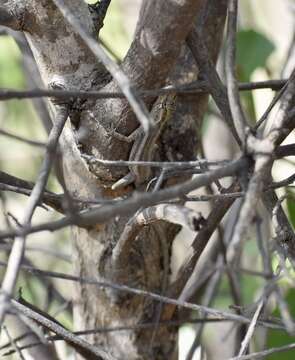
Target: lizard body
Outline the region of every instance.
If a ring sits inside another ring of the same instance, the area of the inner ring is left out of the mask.
[[[129,161],[152,161],[155,146],[167,123],[170,119],[176,107],[176,94],[171,94],[163,95],[158,98],[153,106],[151,114],[155,121],[155,125],[147,135],[144,131],[141,126],[130,135],[126,136],[116,133],[115,136],[120,140],[129,142],[133,142],[129,157]],[[148,179],[151,173],[151,168],[148,166],[133,165],[129,167],[130,172],[125,176],[112,185],[112,189],[114,190],[122,188],[134,182],[138,184],[141,184]]]

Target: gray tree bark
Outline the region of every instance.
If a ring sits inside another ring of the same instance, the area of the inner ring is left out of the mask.
[[[144,0],[141,9],[133,42],[122,64],[122,69],[135,87],[148,89],[161,87],[169,81],[174,84],[184,84],[197,79],[198,69],[185,43],[186,38],[193,26],[198,28],[213,60],[216,61],[222,37],[227,7],[227,0],[179,0]],[[81,155],[85,154],[108,160],[128,159],[131,145],[123,142],[113,136],[112,128],[127,136],[139,125],[126,100],[117,99],[100,100],[76,101],[60,141],[62,149],[64,178],[68,189],[73,196],[90,200],[100,197],[112,198],[129,194],[133,190],[132,186],[116,191],[111,190],[111,185],[127,172],[118,167],[89,166]],[[9,0],[1,2],[1,9],[5,9],[4,15],[0,17],[0,23],[19,31],[23,31],[28,40],[44,82],[49,87],[60,87],[64,89],[118,91],[118,85],[107,73],[104,67],[69,24],[52,0],[27,0],[20,2]],[[89,228],[73,227],[73,241],[75,245],[74,267],[77,275],[102,280],[106,279],[159,293],[163,292],[163,283],[166,270],[163,264],[166,250],[171,257],[171,244],[180,227],[162,221],[144,228],[139,234],[129,255],[129,264],[123,269],[109,269],[108,265],[112,252],[129,218],[123,216]],[[78,284],[74,296],[74,326],[80,330],[99,327],[127,326],[155,321],[158,311],[158,304],[146,298],[107,290],[84,284]],[[172,120],[159,141],[159,160],[193,160],[197,155],[201,122],[207,106],[208,95],[178,95],[177,100],[177,109]],[[138,330],[91,335],[87,336],[88,341],[101,347],[114,357],[120,359],[171,359],[177,356],[177,328],[160,326],[150,350],[150,339],[154,330]],[[81,0],[64,0],[88,33],[94,34],[94,28],[87,5]],[[165,311],[160,319],[170,320],[177,316],[174,311]],[[145,103],[149,109],[154,99],[149,98]],[[167,247],[163,248],[163,236]]]

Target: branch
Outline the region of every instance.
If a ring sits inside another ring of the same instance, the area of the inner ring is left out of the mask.
[[[174,65],[178,57],[181,48],[203,4],[202,0],[185,0],[176,2],[173,0],[145,0],[143,2],[134,40],[122,64],[127,76],[139,87],[163,86]]]
[[[187,299],[187,295],[185,292],[181,293],[182,290],[192,274],[195,267],[198,261],[209,241],[212,235],[231,206],[235,200],[235,198],[222,198],[216,200],[213,204],[213,209],[206,220],[207,222],[205,227],[198,233],[193,241],[192,246],[193,250],[193,254],[188,257],[185,261],[178,274],[177,278],[170,288],[169,294],[172,296],[180,296],[181,299]],[[229,193],[240,191],[240,187],[237,182],[236,182],[225,191]]]
[[[74,335],[82,336],[84,335],[99,334],[125,331],[144,330],[148,331],[156,325],[153,321],[148,323],[143,323],[127,326],[123,326],[105,327],[90,329],[82,331],[75,331],[71,333]],[[205,324],[223,322],[227,322],[231,321],[226,319],[212,318],[207,319],[207,317],[194,319],[188,318],[176,321],[159,321],[159,327],[178,327],[185,324]],[[18,348],[21,350],[29,349],[42,344],[43,343],[39,341],[36,341],[20,347]],[[56,335],[51,336],[45,336],[46,340],[51,342],[63,340],[62,336]],[[16,352],[13,350],[9,350],[1,355],[4,356],[2,357],[11,355]],[[0,347],[0,351],[11,346],[10,342],[6,343]],[[23,335],[14,339],[14,341],[20,341],[26,334]]]
[[[240,214],[239,220],[236,226],[232,242],[228,250],[228,258],[233,259],[235,254],[238,250],[249,228],[249,226],[255,214],[257,203],[262,193],[263,186],[270,174],[270,170],[273,162],[273,154],[279,145],[288,135],[294,127],[294,120],[288,116],[289,112],[293,109],[295,101],[295,70],[293,70],[286,89],[282,97],[280,108],[273,125],[265,137],[262,140],[250,134],[247,140],[247,147],[248,151],[255,159],[254,173],[250,180],[244,202]],[[293,232],[291,231],[281,245],[288,249],[288,256],[295,259],[295,238]]]
[[[199,34],[198,30],[194,28],[189,35],[187,39],[188,44],[200,69],[200,73],[204,76],[206,80],[210,85],[210,93],[224,118],[224,119],[235,139],[240,146],[241,141],[237,132],[235,128],[234,123],[230,109],[228,101],[226,89],[223,84],[215,68],[214,64],[210,58],[207,48],[202,39],[202,34]]]
[[[74,217],[68,216],[56,221],[35,226],[25,229],[16,229],[12,231],[4,232],[0,233],[0,239],[26,234],[35,233],[41,231],[55,231],[70,225],[85,226],[89,226],[95,224],[107,222],[112,217],[119,215],[125,215],[132,214],[140,208],[145,207],[152,206],[158,203],[180,197],[196,189],[223,177],[232,176],[236,175],[244,168],[248,166],[248,162],[247,159],[241,158],[223,167],[198,176],[194,179],[181,184],[164,189],[154,193],[143,193],[139,196],[135,194],[135,195],[128,199],[121,202],[115,205],[106,205],[102,207],[95,208],[79,213]]]
[[[115,271],[125,267],[129,261],[130,251],[138,234],[143,227],[155,222],[162,220],[175,224],[180,225],[193,231],[198,231],[206,222],[202,215],[186,207],[167,204],[161,204],[144,210],[130,219],[126,225],[122,234],[113,250],[111,268]]]
[[[111,74],[126,97],[143,128],[147,133],[153,124],[153,120],[150,116],[145,105],[141,100],[135,91],[134,88],[129,79],[121,69],[119,65],[114,62],[107,54],[99,43],[88,33],[77,19],[65,2],[64,0],[52,0],[56,5],[64,16],[66,20],[70,23],[74,30],[83,40],[88,48],[95,56],[106,68]]]
[[[13,37],[19,48],[22,54],[22,65],[24,74],[26,81],[27,87],[44,87],[44,85],[39,72],[36,61],[30,48],[28,41],[23,33],[14,31],[10,29],[7,29],[7,34]],[[32,103],[48,135],[52,127],[52,120],[51,116],[49,112],[48,99],[33,99]]]
[[[44,191],[42,202],[57,211],[61,213],[64,213],[63,206],[63,196],[60,196],[50,192]],[[7,191],[16,193],[28,196],[30,196],[33,190],[6,184],[4,184],[0,182],[0,191]],[[38,206],[44,207],[41,202],[40,204],[39,202]]]
[[[272,110],[281,98],[285,91],[287,87],[287,81],[284,85],[275,96],[269,105],[266,110],[261,117],[256,123],[253,129],[257,131],[259,128],[267,118]]]
[[[44,148],[45,146],[45,144],[40,142],[31,140],[14,134],[5,130],[1,129],[0,130],[0,134],[2,135],[27,144],[33,146]]]
[[[251,323],[250,323],[246,334],[244,339],[241,344],[241,347],[239,352],[238,357],[241,357],[246,351],[249,345],[251,339],[254,333],[255,327],[257,323],[259,317],[264,305],[264,301],[261,300],[258,305],[256,310],[253,316]]]
[[[3,328],[4,332],[5,332],[8,339],[14,350],[17,355],[18,353],[18,357],[21,359],[19,360],[25,360],[25,359],[19,347],[13,338],[11,337],[9,332],[6,326],[4,324]]]
[[[284,256],[290,256],[291,258],[295,258],[295,247],[294,232],[286,214],[280,204],[278,197],[274,191],[272,191],[262,195],[263,202],[265,206],[268,211],[270,216],[274,217],[274,212],[275,210],[276,223],[274,220],[273,222],[275,234],[276,235],[275,239],[277,243],[283,251]]]
[[[70,345],[78,352],[85,357],[90,360],[115,360],[112,356],[107,354],[106,352],[90,344],[84,340],[73,334],[67,330],[60,324],[41,313],[41,311],[31,305],[28,308],[28,303],[25,301],[25,305],[15,300],[11,300],[13,307],[19,312],[31,319],[36,321],[40,325],[60,336]]]
[[[0,25],[6,26],[15,30],[21,30],[23,25],[23,19],[24,13],[22,7],[22,5],[17,4],[19,5],[12,4],[9,2],[5,1],[5,6],[0,5]]]
[[[231,358],[228,360],[251,360],[265,358],[271,355],[276,353],[285,352],[291,350],[295,348],[295,343],[293,343],[280,347],[268,349],[260,352],[251,353],[247,355],[244,355]]]
[[[290,144],[286,145],[282,145],[277,148],[276,147],[275,154],[276,158],[281,158],[291,156],[295,156],[295,144]]]
[[[235,76],[236,58],[236,42],[237,20],[238,4],[237,0],[230,0],[228,8],[228,18],[227,45],[225,62],[227,81],[227,88],[228,98],[233,120],[234,121],[236,130],[239,136],[243,144],[245,140],[245,131],[248,124],[243,111],[240,101],[238,90],[238,84]]]
[[[65,100],[76,99],[98,99],[119,98],[123,98],[125,97],[123,93],[119,91],[96,91],[62,90],[50,90],[38,88],[24,90],[2,89],[0,91],[0,101],[15,99],[30,99],[48,97],[52,97]],[[186,94],[196,94],[202,92],[208,92],[210,88],[206,81],[195,81],[190,83],[179,86],[170,86],[162,88],[146,90],[138,88],[136,90],[139,95],[146,98],[148,97],[152,98],[157,96],[171,93],[175,93],[183,95]],[[267,81],[245,83],[239,83],[238,86],[240,91],[245,91],[265,89],[280,90],[285,85],[287,80],[269,80]]]
[[[204,1],[200,0],[184,0],[176,2],[173,0],[147,0],[143,1],[134,39],[128,52],[122,63],[122,69],[136,88],[148,88],[157,87],[165,85],[169,76],[171,75],[185,41],[185,38],[190,30],[192,25],[200,11]],[[138,124],[130,108],[126,105],[126,101],[119,100],[111,102],[97,103],[95,110],[99,114],[109,113],[113,114],[111,121],[106,117],[102,117],[100,123],[107,129],[115,127],[119,133],[127,135],[134,131]],[[113,159],[123,158],[127,158],[131,147],[123,144],[118,148],[118,140],[112,136],[111,141],[104,145],[104,136],[98,139],[100,143],[100,149],[98,149],[104,159],[111,153]],[[105,90],[113,91],[117,91],[118,87],[114,80],[105,86]],[[115,180],[123,176],[122,172],[112,169],[112,175]],[[148,107],[150,108],[156,96],[145,100]],[[98,168],[95,174],[100,178],[104,179],[104,173]],[[88,122],[86,126],[93,132],[95,131]],[[98,148],[97,144],[92,143],[94,148]],[[188,107],[185,112],[190,112]]]
[[[204,306],[190,303],[185,301],[177,300],[148,291],[114,283],[109,281],[99,281],[93,278],[87,277],[79,277],[67,274],[49,271],[44,271],[34,268],[22,266],[22,270],[45,277],[49,277],[87,284],[94,285],[98,287],[109,288],[120,291],[122,291],[136,295],[143,296],[154,300],[181,307],[197,311],[212,316],[216,319],[224,319],[248,324],[252,321],[245,316],[233,314],[222,310],[214,309]],[[281,330],[285,330],[285,327],[280,323],[260,320],[257,325],[272,329]],[[16,301],[12,300],[14,306]]]
[[[68,109],[65,107],[59,107],[57,111],[56,121],[50,133],[42,166],[41,167],[38,178],[29,199],[25,213],[23,223],[24,229],[30,227],[32,218],[35,210],[41,200],[55,156],[59,138],[68,116]],[[8,264],[2,284],[0,298],[0,324],[2,324],[9,300],[13,292],[17,279],[19,270],[25,249],[26,234],[23,234],[15,239],[12,249],[10,253]]]
[[[150,166],[163,169],[167,169],[173,168],[171,169],[186,170],[193,169],[197,168],[202,171],[201,167],[207,167],[205,168],[216,166],[222,166],[227,164],[231,161],[227,160],[213,161],[209,161],[205,159],[201,159],[193,161],[170,161],[172,162],[166,161],[137,161],[111,160],[107,160],[99,159],[93,156],[85,155],[81,156],[90,164],[98,164],[117,167],[137,165],[142,166]]]

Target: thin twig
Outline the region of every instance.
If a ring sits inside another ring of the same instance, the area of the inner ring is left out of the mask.
[[[17,342],[23,340],[28,337],[32,335],[34,333],[30,331],[31,332],[26,332],[14,338],[14,341]],[[2,350],[6,348],[9,348],[11,346],[11,342],[9,341],[5,343],[4,343],[0,346],[0,350]]]
[[[287,186],[291,184],[295,181],[295,174],[292,174],[292,175],[283,180],[270,184],[268,188],[273,189],[274,189]]]
[[[61,196],[45,191],[42,200],[45,205],[49,206],[58,212],[63,213],[64,213],[62,206],[63,196]],[[28,196],[30,196],[32,192],[32,189],[29,189],[11,185],[5,184],[4,184],[0,182],[0,191],[7,191],[16,193]],[[38,204],[38,206],[45,207],[41,204]]]
[[[29,199],[25,213],[23,223],[23,229],[30,227],[33,215],[36,208],[40,202],[42,195],[44,191],[55,156],[59,138],[68,116],[68,110],[66,106],[57,107],[56,121],[50,133],[43,162],[36,182]],[[9,258],[7,267],[2,284],[0,296],[0,324],[2,324],[5,314],[7,305],[15,286],[25,249],[26,234],[22,234],[15,238]]]
[[[39,252],[47,256],[50,256],[55,257],[63,261],[70,263],[71,261],[71,256],[66,254],[64,254],[60,251],[58,249],[56,250],[49,248],[45,248],[37,246],[26,246],[26,251],[33,252]],[[4,251],[11,250],[12,244],[10,244],[0,243],[0,251]]]
[[[34,184],[7,174],[0,172],[0,191],[8,191],[18,193],[23,195],[30,196]],[[225,193],[209,195],[197,195],[183,196],[183,199],[188,202],[203,202],[221,199],[236,199],[245,196],[245,192],[237,192],[233,193]],[[61,213],[64,213],[63,204],[64,198],[62,194],[56,194],[51,192],[45,191],[43,195],[43,203],[48,206]],[[121,199],[115,199],[113,200],[105,198],[97,198],[89,200],[86,198],[72,198],[72,200],[78,204],[86,204],[90,205],[105,204],[116,204]],[[295,174],[281,181],[272,183],[263,190],[267,192],[270,189],[275,189],[287,186],[291,184],[295,181]],[[147,163],[150,167],[151,162],[141,162],[139,165],[145,166]],[[174,163],[177,164],[182,164],[185,169],[185,163]],[[160,166],[161,162],[155,164]],[[165,161],[162,166],[165,167]],[[180,165],[178,169],[182,169]]]
[[[41,231],[54,231],[68,226],[74,224],[80,226],[85,226],[93,224],[103,223],[109,220],[112,216],[132,214],[140,208],[154,205],[171,199],[178,198],[219,178],[236,175],[243,169],[248,166],[248,160],[244,158],[241,158],[223,167],[213,170],[208,173],[199,175],[193,179],[178,185],[172,186],[156,192],[154,193],[147,193],[135,194],[130,198],[117,203],[116,206],[110,205],[106,205],[103,207],[97,207],[77,213],[75,217],[67,216],[59,220],[54,221],[21,229],[13,229],[15,230],[0,233],[0,239],[4,239],[8,237],[13,237],[18,235],[34,233]]]
[[[15,339],[13,339],[10,335],[8,330],[6,326],[4,324],[3,329],[5,332],[9,341],[13,348],[16,354],[18,354],[18,355],[21,360],[25,360],[25,359],[21,351],[21,350],[15,341]]]
[[[273,348],[259,352],[251,353],[251,354],[234,357],[228,360],[249,360],[265,358],[270,355],[281,352],[283,352],[294,349],[295,347],[295,343],[293,343],[281,347]]]
[[[186,201],[191,202],[205,202],[214,200],[225,199],[235,199],[243,197],[246,194],[243,192],[237,192],[235,193],[230,193],[206,195],[194,195],[186,196],[185,199]]]
[[[199,166],[213,167],[214,166],[222,166],[228,164],[231,160],[222,160],[210,161],[206,159],[201,159],[194,161],[175,161],[171,162],[163,161],[143,161],[113,160],[109,160],[99,159],[94,156],[84,154],[81,156],[91,164],[100,164],[104,165],[117,167],[128,166],[135,166],[133,165],[142,166],[150,166],[158,168],[165,168],[166,170],[170,168],[175,168],[186,169],[193,168]]]
[[[90,91],[66,90],[54,90],[37,88],[25,90],[7,89],[2,88],[0,91],[0,101],[15,99],[30,99],[47,97],[52,98],[56,98],[66,100],[74,99],[78,98],[83,99],[92,99],[101,100],[109,98],[125,98],[125,95],[121,92]],[[156,96],[174,93],[185,95],[186,94],[191,94],[210,91],[206,81],[193,81],[195,82],[180,86],[169,86],[159,89],[152,89],[148,90],[140,89],[135,89],[141,97],[150,97],[154,98]],[[285,85],[287,80],[268,80],[268,81],[241,83],[238,86],[240,91],[247,91],[265,89],[279,90]]]
[[[238,85],[235,74],[236,60],[235,62],[236,54],[236,38],[237,24],[238,0],[229,0],[228,9],[228,19],[227,40],[227,44],[225,64],[226,70],[227,84],[227,88],[228,98],[233,120],[238,134],[244,145],[245,139],[245,133],[247,125],[247,121],[241,105],[238,90]]]
[[[250,323],[251,320],[245,316],[233,314],[222,310],[214,309],[208,307],[170,298],[166,296],[162,296],[158,294],[148,291],[140,289],[129,287],[131,286],[117,284],[109,281],[98,281],[92,278],[86,277],[79,277],[72,275],[50,271],[43,271],[39,269],[33,268],[26,266],[20,267],[25,271],[39,276],[48,277],[87,284],[105,288],[110,288],[119,291],[123,291],[135,295],[143,296],[157,301],[161,301],[164,303],[189,309],[194,310],[200,312],[209,316],[213,316],[220,319],[226,319],[242,323]],[[285,330],[284,326],[278,323],[275,324],[267,321],[260,321],[257,323],[261,326],[273,329],[280,330]]]
[[[139,323],[132,325],[124,326],[104,327],[72,332],[73,335],[82,336],[96,334],[100,334],[125,331],[144,330],[148,331],[155,326],[155,322],[148,322],[146,323]],[[178,327],[185,324],[198,324],[209,323],[230,322],[230,320],[213,318],[201,318],[193,319],[189,318],[181,320],[160,321],[158,326],[169,327]],[[48,341],[59,341],[64,339],[61,336],[57,335],[48,336],[48,335],[44,337]],[[32,332],[27,332],[13,339],[15,342],[20,341],[32,334]],[[8,349],[11,345],[10,341],[0,346],[0,350]],[[34,346],[42,344],[41,342],[37,343],[31,344],[19,348],[23,350],[29,346]],[[12,354],[14,352],[10,352],[2,355],[2,356],[6,355],[7,356]]]
[[[241,344],[241,347],[238,356],[242,356],[248,348],[249,344],[254,332],[256,324],[257,324],[258,318],[261,312],[264,305],[264,301],[260,301],[254,314],[250,324],[249,325],[247,332],[243,341]]]
[[[75,350],[89,359],[106,360],[114,360],[114,358],[110,355],[101,349],[97,347],[90,344],[84,340],[74,335],[69,331],[62,326],[39,313],[18,302],[14,300],[11,300],[13,306],[16,310],[24,315],[30,319],[34,320],[39,324],[43,326],[47,329],[59,335],[70,345],[75,348]]]
[[[133,326],[124,326],[104,328],[99,328],[72,332],[73,335],[82,336],[96,334],[101,334],[115,332],[141,330],[145,330],[150,331],[150,329],[156,325],[153,321],[149,323],[140,324],[136,324]],[[196,319],[188,319],[176,321],[160,321],[158,326],[171,327],[178,327],[185,324],[214,323],[222,322],[226,322],[231,321],[226,319],[204,318],[200,318]],[[19,347],[20,350],[28,349],[43,344],[40,342],[35,342]],[[63,337],[58,335],[54,335],[52,336],[46,336],[46,340],[51,342],[63,340]],[[13,355],[15,352],[15,350],[9,350],[2,354],[3,357]],[[0,347],[0,350],[9,347],[11,343],[7,343]],[[15,342],[21,340],[22,338],[15,338]],[[22,336],[22,337],[30,335],[29,333]]]
[[[201,304],[205,304],[207,306],[211,306],[215,296],[216,296],[222,275],[222,271],[219,271],[214,273],[207,287],[204,295],[204,299]],[[186,360],[192,360],[196,351],[196,350],[200,344],[200,340],[206,323],[205,322],[201,324],[196,328],[195,338],[186,357]]]
[[[277,148],[275,152],[275,157],[278,159],[283,157],[294,156],[295,156],[295,144],[290,144],[286,145],[282,145]],[[294,114],[292,115],[295,115],[295,111]]]
[[[193,250],[193,254],[188,256],[178,273],[177,278],[171,285],[169,294],[173,296],[180,296],[181,299],[183,295],[186,299],[185,285],[191,276],[201,255],[203,251],[207,245],[210,238],[233,203],[235,199],[229,198],[225,198],[223,199],[217,199],[214,204],[213,210],[212,210],[207,218],[207,226],[199,232],[193,241],[192,246]],[[236,182],[226,191],[228,192],[239,191],[240,189]],[[175,309],[171,309],[171,312],[176,310]]]
[[[46,144],[41,142],[30,140],[32,139],[27,139],[18,135],[13,134],[5,130],[1,129],[0,130],[0,134],[7,137],[23,142],[29,145],[35,146],[43,148],[47,145]]]
[[[208,50],[204,42],[201,34],[194,28],[189,35],[187,39],[187,42],[198,65],[200,71],[205,78],[209,85],[209,91],[221,113],[223,116],[224,120],[228,126],[238,145],[241,145],[241,140],[236,130],[228,102],[227,94],[226,89],[221,80],[215,68],[214,64],[210,58]]]
[[[241,246],[249,229],[249,226],[255,214],[257,204],[259,199],[263,194],[263,187],[270,173],[273,160],[273,154],[275,150],[294,128],[294,122],[292,118],[288,117],[288,112],[293,109],[295,94],[295,87],[294,83],[295,75],[295,70],[293,70],[281,103],[281,106],[275,121],[271,128],[264,138],[260,139],[250,134],[247,138],[247,146],[248,150],[252,155],[255,162],[254,170],[248,186],[247,191],[236,228],[231,246],[228,251],[228,257],[234,260],[234,254]],[[281,244],[289,249],[287,252],[290,258],[295,258],[295,245],[293,232],[288,232],[289,240]],[[269,194],[268,198],[272,197]]]
[[[281,98],[287,88],[288,84],[288,80],[275,96],[265,111],[261,117],[256,123],[253,129],[257,131],[267,118],[274,107],[278,102]]]

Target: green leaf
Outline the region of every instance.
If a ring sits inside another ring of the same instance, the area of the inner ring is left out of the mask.
[[[254,70],[260,67],[264,67],[268,58],[275,48],[274,44],[262,34],[253,30],[243,30],[238,32],[237,37],[237,54],[238,76],[241,81],[249,81],[250,77]]]
[[[294,342],[294,337],[289,335],[283,331],[273,330],[269,330],[267,340],[267,348],[274,348],[283,346]],[[267,357],[267,360],[289,360],[294,358],[294,350],[290,350],[285,352],[275,353]],[[290,289],[285,299],[288,305],[288,308],[293,318],[295,314],[295,289]],[[277,308],[272,315],[275,316],[280,316],[279,310]]]

